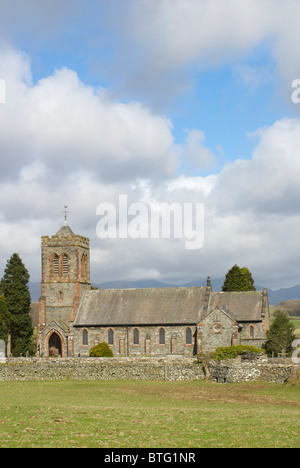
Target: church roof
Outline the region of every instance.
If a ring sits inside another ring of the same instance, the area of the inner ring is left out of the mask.
[[[70,228],[66,222],[65,223],[59,230],[56,234],[56,236],[70,236],[74,235],[73,231]]]
[[[213,310],[217,307],[220,307],[226,311],[230,317],[239,322],[246,321],[246,322],[255,321],[260,321],[262,312],[263,300],[263,291],[248,291],[246,292],[212,292],[210,296],[209,305],[209,311]]]
[[[213,310],[218,307],[223,309],[231,318],[239,322],[261,321],[265,297],[263,291],[240,292],[209,292],[209,301],[206,293],[208,288],[202,287],[183,287],[181,288],[157,288],[90,290],[85,292],[75,319],[74,326],[132,326],[147,325],[196,324]]]
[[[153,288],[105,290],[92,290],[85,293],[82,299],[74,324],[74,326],[144,325],[189,324],[196,324],[201,316],[206,288],[204,287],[187,287],[183,288]]]

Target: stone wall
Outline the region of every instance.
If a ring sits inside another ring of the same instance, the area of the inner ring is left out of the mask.
[[[272,362],[272,360],[267,360],[242,361],[238,358],[232,360],[216,362],[211,364],[210,367],[211,376],[213,380],[219,383],[229,383],[253,381],[260,381],[274,383],[284,383],[290,380],[292,376],[299,367],[292,363],[290,359],[285,361],[290,361],[284,363]]]
[[[199,380],[205,379],[201,364],[196,364],[194,358],[173,357],[173,358],[71,358],[13,358],[4,363],[0,363],[0,381],[11,381],[18,380],[31,381],[54,380],[160,380],[170,381]],[[253,381],[281,383],[289,381],[294,374],[299,375],[299,367],[290,361],[282,364],[269,360],[243,361],[237,359],[223,362],[211,362],[209,368],[213,382],[226,383]]]
[[[195,359],[181,358],[176,359],[154,358],[143,358],[135,359],[125,358],[22,358],[9,359],[5,364],[0,364],[0,381],[25,380],[108,380],[165,380],[169,381],[182,380],[199,380],[203,378],[203,373],[201,368],[194,364]]]

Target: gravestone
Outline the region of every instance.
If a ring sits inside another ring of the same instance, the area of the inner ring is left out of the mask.
[[[0,363],[6,362],[6,349],[5,342],[2,340],[0,340]]]

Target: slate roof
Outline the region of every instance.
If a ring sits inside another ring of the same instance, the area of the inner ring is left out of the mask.
[[[209,292],[209,303],[205,302],[206,287],[184,287],[182,288],[166,288],[91,290],[84,293],[75,321],[73,326],[106,326],[147,325],[196,324],[217,307],[222,308],[230,317],[238,322],[253,322],[262,320],[263,303],[265,299],[263,291],[239,292]]]
[[[59,230],[56,234],[56,236],[70,236],[74,235],[73,231],[71,229],[66,222]]]
[[[73,326],[88,326],[139,325],[196,324],[201,317],[206,289],[205,287],[186,287],[182,288],[163,288],[100,290],[93,290],[85,292],[80,304],[80,306]]]
[[[209,307],[209,311],[213,310],[217,307],[224,309],[229,316],[238,322],[242,322],[261,321],[262,308],[263,304],[263,291],[248,291],[246,292],[213,292],[210,294]]]

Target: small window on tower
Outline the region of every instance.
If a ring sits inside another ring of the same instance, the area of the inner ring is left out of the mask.
[[[54,275],[58,275],[59,273],[59,260],[58,255],[55,255],[53,259],[53,271]]]
[[[87,275],[87,258],[85,254],[83,254],[81,260],[81,277],[82,279],[86,279]]]
[[[63,276],[68,275],[69,270],[68,263],[68,258],[66,254],[64,254],[63,259]]]

